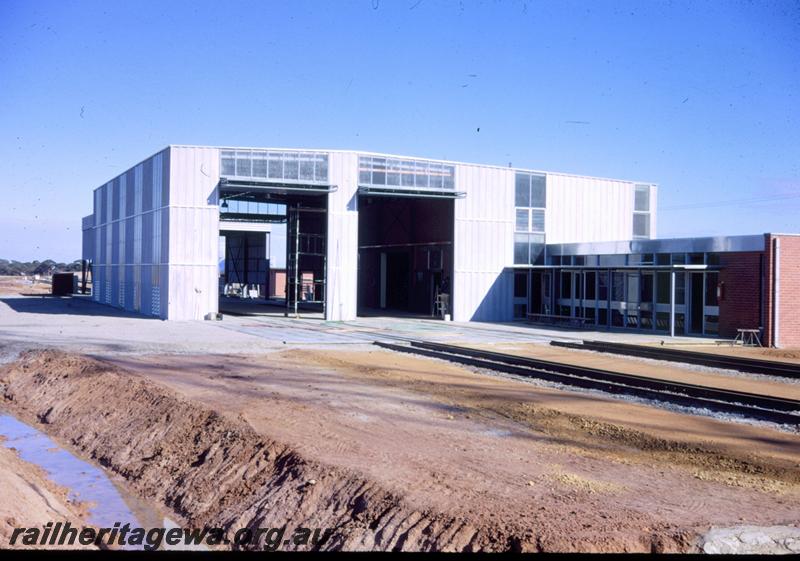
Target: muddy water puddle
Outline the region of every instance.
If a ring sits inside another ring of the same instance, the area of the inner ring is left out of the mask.
[[[156,509],[124,489],[113,477],[101,469],[67,451],[43,433],[0,410],[0,435],[4,438],[2,445],[7,448],[16,450],[22,460],[40,467],[46,472],[51,481],[67,489],[70,500],[83,502],[89,506],[86,524],[99,528],[112,528],[116,522],[121,526],[128,524],[133,528],[176,527],[175,523],[161,515]],[[141,549],[130,545],[129,549]]]

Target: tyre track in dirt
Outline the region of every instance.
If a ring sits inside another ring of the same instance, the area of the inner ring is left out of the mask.
[[[23,352],[19,360],[0,369],[0,387],[6,408],[28,423],[36,425],[83,456],[123,477],[138,495],[169,508],[184,525],[232,529],[281,526],[333,528],[333,536],[319,548],[337,550],[523,551],[584,549],[603,550],[680,550],[690,546],[686,535],[616,533],[611,527],[604,542],[596,543],[589,537],[572,536],[566,541],[555,532],[533,535],[530,524],[512,520],[489,521],[486,517],[444,513],[409,505],[396,493],[388,491],[358,473],[307,460],[287,446],[264,438],[241,419],[226,417],[186,399],[165,388],[115,366],[89,358],[52,351]]]

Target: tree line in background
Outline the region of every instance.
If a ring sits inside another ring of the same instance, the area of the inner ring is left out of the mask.
[[[42,261],[35,260],[30,262],[23,262],[12,260],[0,259],[0,275],[6,276],[33,275],[49,275],[59,272],[81,272],[81,260],[76,260],[71,263],[59,263],[49,259]]]

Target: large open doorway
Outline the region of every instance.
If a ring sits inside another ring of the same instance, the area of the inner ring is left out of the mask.
[[[384,315],[443,316],[451,313],[452,293],[454,214],[453,198],[359,195],[358,205],[359,215],[358,238],[359,242],[358,315]]]
[[[703,309],[704,287],[704,273],[693,272],[689,273],[690,283],[689,292],[690,306],[689,334],[703,334]]]
[[[290,315],[322,318],[325,312],[327,205],[327,197],[319,195],[302,195],[271,190],[239,188],[235,191],[228,189],[221,192],[220,209],[220,242],[219,246],[220,312],[238,315]]]

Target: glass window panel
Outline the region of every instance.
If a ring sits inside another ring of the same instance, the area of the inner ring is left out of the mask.
[[[526,272],[516,272],[514,275],[514,298],[524,298],[528,296],[527,291],[527,280],[528,276]]]
[[[708,253],[707,256],[707,264],[716,266],[720,265],[720,257],[721,257],[719,253]]]
[[[670,254],[665,254],[661,253],[663,254],[657,254],[656,257],[656,264],[662,266],[667,265],[667,266],[671,264],[670,261]]]
[[[442,166],[439,164],[433,164],[433,162],[430,166],[429,187],[434,188],[441,189],[443,185]]]
[[[400,186],[400,168],[398,160],[389,159],[386,166],[387,168],[386,184],[392,186]]]
[[[530,264],[535,265],[544,265],[544,261],[545,245],[543,241],[537,243],[535,242],[536,236],[530,236],[531,240],[530,247]]]
[[[528,264],[529,260],[528,247],[528,237],[524,234],[516,234],[514,238],[514,264]]]
[[[691,264],[704,264],[704,253],[690,253],[688,256],[688,263]]]
[[[315,163],[315,180],[322,182],[328,182],[328,160],[327,156],[321,156]]]
[[[531,200],[530,207],[546,208],[546,176],[542,175],[531,175]]]
[[[454,166],[449,166],[445,165],[443,168],[445,175],[443,179],[443,189],[454,189],[454,170],[455,170]]]
[[[675,313],[675,330],[676,334],[681,334],[685,332],[685,313]]]
[[[646,185],[637,185],[635,188],[635,205],[634,210],[648,212],[650,209],[649,195],[650,193],[650,187]]]
[[[372,185],[386,185],[386,159],[382,158],[372,158]]]
[[[662,304],[670,304],[670,272],[658,272],[656,275],[656,283],[657,303]]]
[[[675,305],[685,305],[685,273],[681,272],[675,273]]]
[[[572,281],[572,272],[566,271],[560,271],[560,298],[567,299],[571,299],[572,295],[571,293]]]
[[[299,175],[299,164],[298,159],[296,154],[286,154],[284,161],[284,179],[293,180],[297,180]]]
[[[650,215],[643,213],[635,213],[633,217],[633,235],[636,237],[649,237],[650,233]]]
[[[527,304],[514,304],[514,319],[523,319],[527,317]]]
[[[670,327],[669,322],[670,318],[670,314],[667,312],[656,312],[656,330],[661,331],[669,331]]]
[[[400,177],[401,181],[401,185],[407,187],[414,187],[414,170],[410,163],[406,162],[401,164]]]
[[[361,169],[359,173],[359,184],[364,185],[371,185],[371,175],[369,169]]]
[[[269,178],[274,179],[283,179],[283,161],[279,155],[271,154],[268,163],[268,174]]]
[[[715,315],[705,315],[705,333],[715,335],[719,333],[719,316]]]
[[[254,177],[265,178],[267,177],[267,160],[261,159],[253,159],[253,169],[252,173]]]
[[[638,273],[627,273],[627,285],[628,283],[627,300],[628,304],[638,304],[640,295],[639,289],[639,285],[640,281]]]
[[[705,280],[706,284],[705,291],[705,306],[718,306],[717,289],[719,277],[719,273],[713,272],[705,273]]]
[[[595,300],[596,290],[595,286],[596,280],[596,272],[587,272],[585,275],[586,292],[585,297],[588,300]]]
[[[608,310],[603,307],[598,309],[598,317],[597,324],[603,326],[608,326]]]
[[[529,229],[529,209],[522,209],[518,208],[516,211],[515,229],[519,232],[527,232]]]
[[[673,254],[672,255],[672,264],[685,264],[686,262],[686,255],[683,253],[675,253]]]
[[[420,188],[429,188],[429,175],[428,164],[423,162],[416,162],[415,181],[415,187]]]
[[[235,175],[235,160],[232,153],[228,152],[228,153],[223,152],[221,158],[221,175],[231,176]]]
[[[532,212],[532,231],[537,232],[545,232],[545,210],[534,209]]]
[[[625,266],[626,262],[626,254],[615,254],[611,255],[599,255],[599,265],[602,267],[610,267]]]
[[[598,256],[596,255],[587,255],[589,256],[585,256],[585,265],[588,266],[598,266]]]
[[[249,177],[252,175],[252,171],[251,167],[252,159],[243,157],[237,154],[236,163],[236,171],[235,175],[242,177]]]
[[[612,300],[615,301],[620,302],[624,301],[625,288],[624,286],[625,274],[620,272],[614,272],[612,280]]]
[[[518,173],[515,176],[515,206],[520,207],[530,207],[530,174]]]
[[[652,303],[654,296],[654,289],[653,282],[654,284],[653,274],[649,273],[643,273],[641,276],[641,284],[640,301],[643,303]]]
[[[608,282],[609,276],[607,271],[599,271],[598,274],[598,299],[603,301],[607,301],[609,292],[608,289]]]
[[[308,156],[303,156],[300,162],[299,173],[298,179],[305,180],[314,180],[314,162],[306,157]]]
[[[612,309],[611,318],[611,325],[615,327],[623,327],[623,316],[620,311],[616,309]]]

